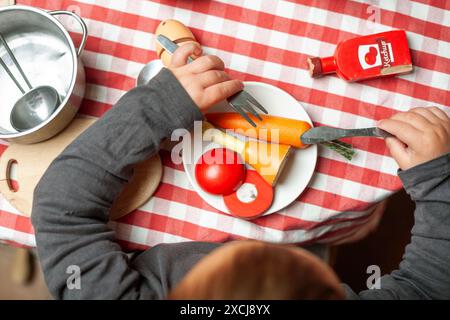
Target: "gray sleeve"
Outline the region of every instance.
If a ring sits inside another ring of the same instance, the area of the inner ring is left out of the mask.
[[[116,105],[64,150],[52,163],[35,189],[32,214],[32,222],[35,230],[38,254],[41,262],[48,287],[55,298],[76,299],[146,299],[158,297],[161,290],[157,276],[152,282],[142,281],[142,276],[133,266],[128,257],[114,241],[114,233],[107,225],[110,207],[126,181],[131,178],[133,164],[143,161],[157,152],[161,141],[170,136],[173,130],[179,128],[190,128],[196,120],[202,120],[202,115],[195,104],[170,71],[164,68],[149,84],[134,89],[124,95]],[[68,277],[67,268],[73,265],[81,268],[81,290],[69,290],[66,284]]]
[[[407,246],[399,269],[381,278],[381,289],[366,290],[359,293],[359,298],[365,299],[450,299],[450,153],[405,171],[398,172],[400,177],[407,192],[416,203],[415,220],[410,244]],[[358,298],[349,288],[345,287],[349,298]]]

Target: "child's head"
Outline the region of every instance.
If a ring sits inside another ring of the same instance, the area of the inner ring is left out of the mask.
[[[250,241],[240,241],[227,244],[215,250],[198,263],[169,295],[169,299],[306,299],[341,299],[345,298],[343,290],[337,277],[332,269],[311,253],[301,248]]]

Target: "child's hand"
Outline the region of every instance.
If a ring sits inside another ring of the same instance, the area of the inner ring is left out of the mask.
[[[187,64],[187,60],[189,56],[200,56],[202,52],[200,46],[194,43],[190,43],[181,46],[176,50],[172,58],[170,69],[175,76],[185,89],[202,112],[206,112],[208,108],[242,90],[244,87],[242,82],[238,80],[232,80],[224,71],[224,63],[216,56],[208,55],[197,58],[194,62]]]
[[[445,112],[436,107],[429,107],[427,108],[416,108],[406,112],[397,113],[389,119],[382,120],[378,123],[378,127],[396,136],[396,138],[386,138],[386,144],[392,156],[396,161],[401,169],[405,170],[443,155],[450,152],[450,119]]]

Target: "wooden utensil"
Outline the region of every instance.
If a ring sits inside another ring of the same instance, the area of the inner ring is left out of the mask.
[[[87,128],[95,122],[95,119],[89,118],[76,118],[66,129],[52,139],[39,143],[28,145],[11,144],[5,151],[1,157],[0,162],[0,191],[11,204],[20,212],[28,216],[31,216],[33,193],[37,184],[50,164],[63,150],[68,145]],[[136,165],[133,177],[126,185],[113,204],[110,215],[110,219],[115,220],[129,213],[144,204],[152,195],[159,184],[162,174],[162,166],[159,154],[143,162]],[[11,176],[11,168],[14,162],[18,163],[16,177]],[[17,191],[14,190],[12,180],[15,177],[19,185]]]
[[[281,144],[269,143],[256,140],[242,141],[215,128],[209,122],[203,122],[203,139],[206,141],[213,141],[240,154],[244,161],[251,166],[272,186],[276,184],[277,179],[285,164],[291,150],[291,146]]]

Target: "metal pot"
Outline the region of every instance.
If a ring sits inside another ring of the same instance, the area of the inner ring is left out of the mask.
[[[21,93],[3,69],[0,67],[0,139],[27,144],[34,143],[45,140],[55,135],[66,127],[76,114],[83,99],[85,88],[85,76],[83,64],[79,58],[84,47],[87,37],[87,28],[80,16],[68,11],[54,11],[48,12],[31,7],[23,6],[11,6],[0,9],[0,33],[2,33],[27,76],[33,86],[46,85],[53,87],[59,92],[61,103],[52,115],[44,122],[30,130],[19,132],[12,127],[9,121],[12,108],[15,102],[21,97]],[[67,31],[55,17],[59,15],[68,15],[72,17],[80,24],[83,33],[80,47],[76,49]],[[13,72],[17,72],[5,49],[0,46],[0,56]],[[17,79],[21,80],[20,74],[16,73]]]

